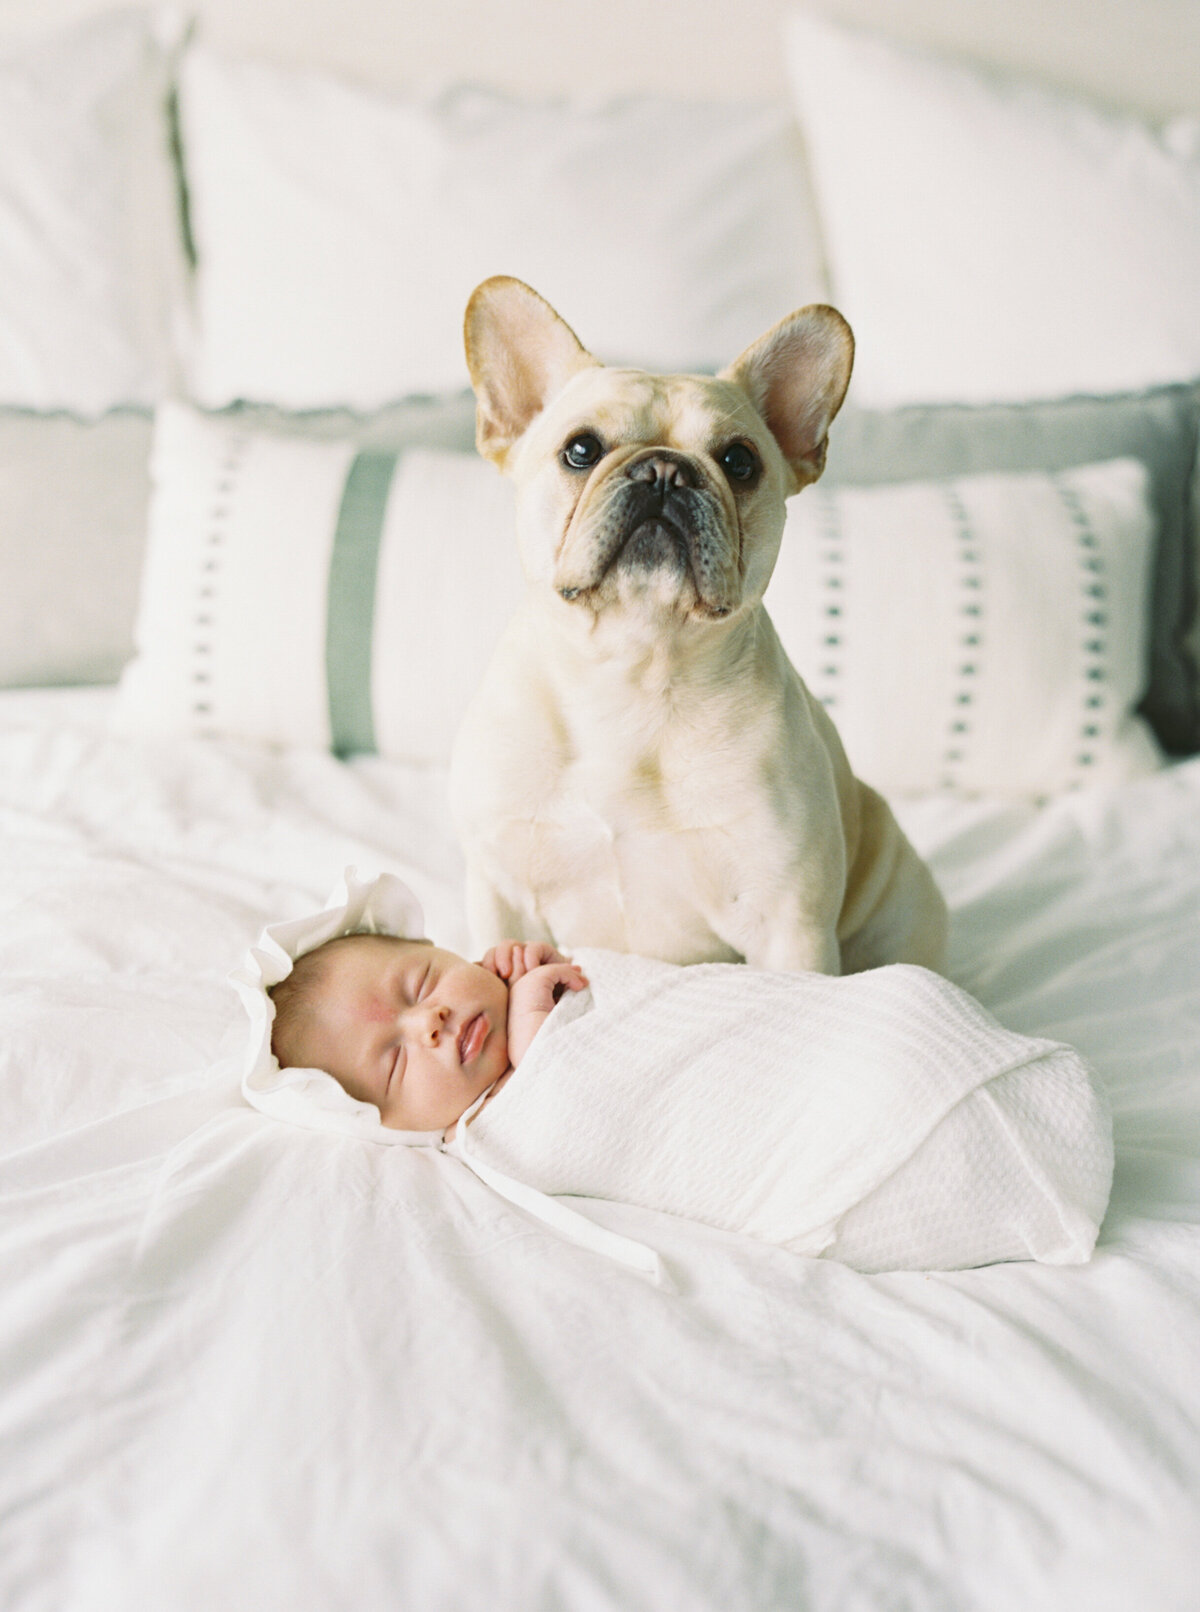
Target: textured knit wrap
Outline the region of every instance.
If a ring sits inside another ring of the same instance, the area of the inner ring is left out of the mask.
[[[548,1195],[570,1194],[617,1200],[743,1232],[806,1254],[832,1257],[866,1270],[965,1267],[1014,1258],[1070,1263],[1088,1259],[1109,1197],[1113,1163],[1110,1116],[1082,1058],[1070,1047],[1009,1032],[952,982],[921,968],[899,964],[844,978],[765,972],[721,964],[680,967],[604,951],[580,949],[575,955],[591,987],[562,997],[508,1082],[470,1119],[463,1154]]]

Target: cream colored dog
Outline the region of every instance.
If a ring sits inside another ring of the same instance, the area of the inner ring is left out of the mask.
[[[602,367],[549,305],[521,281],[497,276],[475,290],[465,320],[467,357],[478,405],[478,447],[516,482],[518,543],[529,595],[508,626],[454,744],[450,799],[467,858],[469,924],[481,949],[505,937],[612,948],[682,963],[743,960],[761,968],[839,973],[899,960],[939,966],[947,919],[937,887],[880,796],[852,775],[836,730],[787,659],[761,600],[778,554],[788,498],[822,473],[828,428],[848,387],[854,345],[848,325],[833,308],[813,306],[787,316],[715,378]]]

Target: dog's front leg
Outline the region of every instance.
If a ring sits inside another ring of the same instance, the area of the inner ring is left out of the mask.
[[[465,890],[467,921],[474,947],[480,956],[489,948],[507,939],[531,942],[542,941],[553,944],[554,938],[545,923],[525,908],[507,899],[490,876],[479,857],[467,855]]]
[[[753,968],[782,972],[815,972],[833,975],[841,974],[841,954],[836,929],[836,914],[821,914],[808,911],[804,903],[794,897],[755,900],[752,893],[744,890],[729,903],[713,925],[720,938],[743,956],[747,964]]]
[[[744,954],[749,965],[756,968],[784,972],[815,972],[833,975],[841,974],[841,954],[836,932],[833,928],[808,927],[791,933],[767,933],[762,945]]]

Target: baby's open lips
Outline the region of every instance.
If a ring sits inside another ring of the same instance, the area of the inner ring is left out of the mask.
[[[463,1025],[458,1038],[458,1053],[460,1064],[465,1066],[476,1058],[482,1049],[490,1028],[486,1013],[478,1012]]]

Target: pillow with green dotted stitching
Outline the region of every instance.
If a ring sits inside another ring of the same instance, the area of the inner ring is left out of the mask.
[[[1147,687],[1140,709],[1168,753],[1184,755],[1200,751],[1200,680],[1197,676],[1197,529],[1200,512],[1189,513],[1189,490],[1196,458],[1200,392],[1187,385],[1107,397],[1072,397],[1019,404],[974,406],[911,406],[885,411],[863,410],[851,401],[839,414],[831,430],[825,484],[865,485],[1002,471],[1058,471],[1117,458],[1136,458],[1146,465],[1149,477],[1149,500],[1156,524],[1156,550],[1152,569]]]
[[[1007,472],[859,487],[817,484],[792,501],[780,556],[766,601],[785,647],[810,689],[835,720],[855,772],[888,794],[939,790],[1040,798],[1095,783],[1120,781],[1161,766],[1161,753],[1137,707],[1146,687],[1150,577],[1155,539],[1146,468],[1138,459],[1119,459],[1058,472]]]

